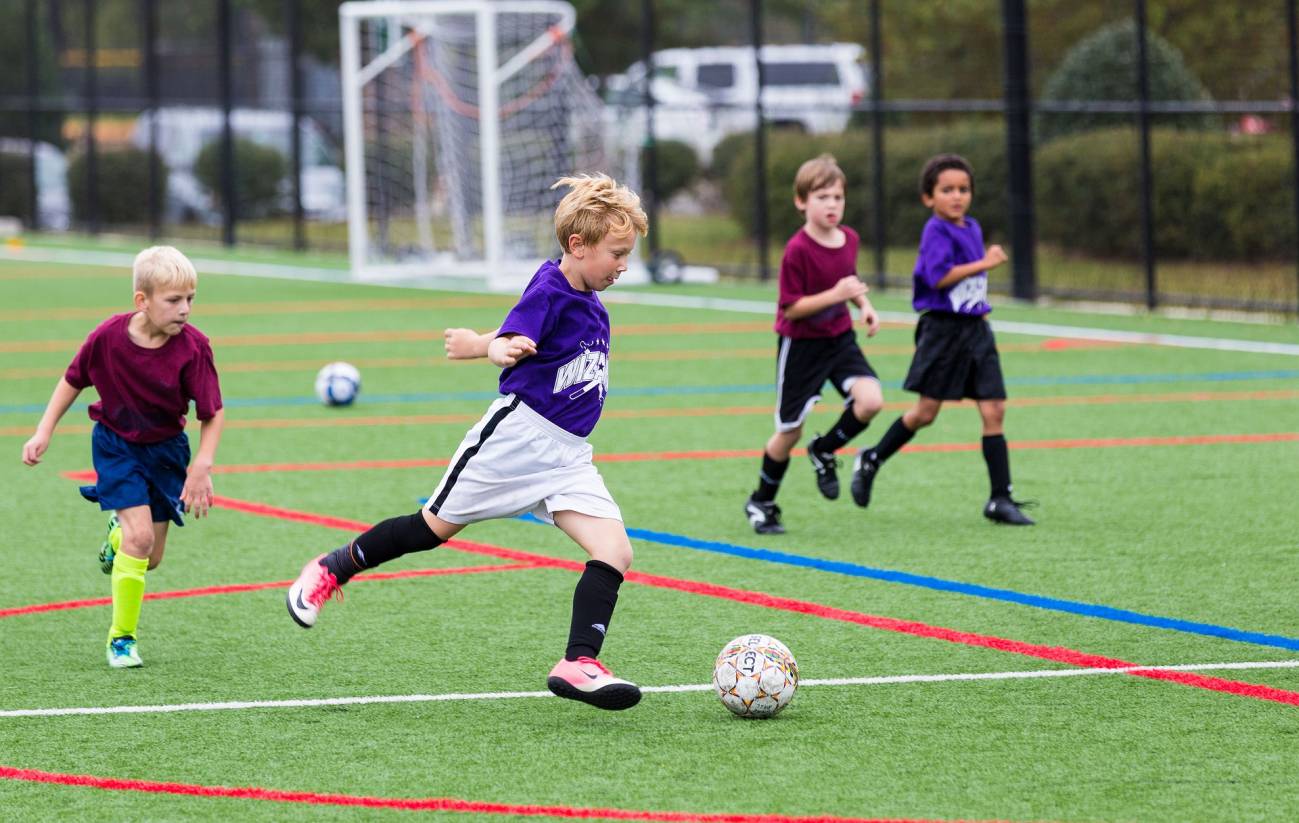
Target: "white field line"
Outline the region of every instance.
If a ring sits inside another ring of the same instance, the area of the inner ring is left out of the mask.
[[[504,692],[391,695],[306,699],[213,702],[201,703],[1,710],[0,717],[51,717],[55,716],[164,713],[272,708],[304,708],[330,706],[487,700],[554,697],[549,691]],[[799,687],[874,685],[1029,679],[1124,674],[1141,671],[1198,671],[1299,668],[1298,660],[1121,667],[1117,668],[1088,668],[922,675],[906,675],[802,680]],[[712,683],[641,687],[645,693],[670,693],[711,691]]]
[[[1221,338],[1147,333],[1062,325],[993,320],[994,331],[1024,335],[1212,350],[1299,356],[1299,344],[1280,343]],[[623,291],[603,293],[601,299],[605,302],[726,311],[773,316],[772,303],[763,301]],[[192,258],[199,271],[220,274],[337,282],[350,280],[348,270],[294,265],[198,258]],[[0,260],[19,260],[129,267],[134,255],[121,252],[23,247],[17,250],[0,251]],[[367,281],[366,285],[395,286],[410,288],[426,287],[449,291],[457,291],[455,281],[439,282],[402,280],[395,282]],[[914,325],[917,315],[900,312],[880,312],[881,318],[886,321]]]

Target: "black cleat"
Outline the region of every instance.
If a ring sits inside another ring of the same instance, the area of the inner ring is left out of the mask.
[[[876,461],[867,455],[866,449],[858,452],[853,464],[853,474],[850,489],[854,502],[862,508],[867,508],[870,502],[873,483],[880,466]]]
[[[833,451],[821,451],[815,447],[819,439],[819,435],[808,444],[807,455],[816,474],[816,481],[817,487],[822,496],[830,500],[838,499],[840,492],[840,485],[837,475],[838,459]]]
[[[986,518],[998,523],[1023,526],[1030,525],[1035,525],[1035,521],[1028,517],[1021,511],[1021,507],[1029,507],[1035,504],[1028,501],[1016,501],[1007,496],[998,496],[990,499],[984,507],[983,513]]]
[[[750,497],[745,504],[745,514],[757,534],[782,534],[786,531],[780,522],[781,509],[772,501],[758,501]]]

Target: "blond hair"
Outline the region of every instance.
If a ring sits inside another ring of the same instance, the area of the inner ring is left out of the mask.
[[[154,246],[142,250],[135,258],[133,265],[133,291],[151,295],[159,288],[191,289],[195,287],[197,282],[197,274],[192,262],[182,253],[172,246]]]
[[[586,175],[582,174],[558,179],[550,188],[570,187],[571,191],[562,198],[555,211],[554,222],[557,237],[564,252],[568,252],[568,238],[576,234],[589,246],[597,245],[605,236],[626,237],[634,232],[644,237],[648,232],[648,220],[637,195],[605,174]]]
[[[806,201],[810,192],[833,185],[836,181],[846,186],[846,176],[831,154],[826,153],[804,162],[797,171],[794,182],[794,193],[798,200]]]

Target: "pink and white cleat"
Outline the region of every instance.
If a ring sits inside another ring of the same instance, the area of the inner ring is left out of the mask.
[[[290,587],[286,596],[286,601],[289,613],[293,620],[304,628],[311,628],[316,622],[320,609],[336,593],[342,598],[342,591],[335,576],[321,562],[325,555],[321,554],[307,563],[298,577]]]
[[[572,661],[561,659],[550,672],[547,682],[548,689],[558,696],[588,703],[599,708],[610,710],[623,710],[635,705],[641,700],[641,691],[635,684],[613,676],[609,669],[594,658],[584,656]]]

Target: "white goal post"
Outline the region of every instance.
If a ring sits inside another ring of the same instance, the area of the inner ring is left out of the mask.
[[[574,7],[558,0],[375,0],[344,3],[339,7],[349,246],[353,277],[364,280],[416,277],[451,277],[481,280],[494,289],[514,289],[526,282],[542,260],[560,252],[553,230],[553,209],[564,192],[549,189],[557,178],[576,173],[606,172],[638,191],[637,144],[609,139],[614,127],[607,110],[574,60],[571,41],[575,20]]]

